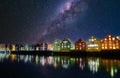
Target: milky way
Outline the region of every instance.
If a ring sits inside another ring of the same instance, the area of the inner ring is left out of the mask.
[[[49,40],[47,39],[51,37],[50,36],[54,37],[52,36],[56,34],[60,32],[57,31],[64,29],[64,28],[70,26],[67,24],[69,24],[76,18],[74,17],[81,13],[85,11],[87,7],[87,5],[85,1],[83,0],[67,0],[65,4],[64,4],[62,8],[60,8],[60,10],[58,14],[56,15],[58,16],[53,17],[53,19],[48,23],[47,27],[42,33],[40,36],[39,42],[45,41]]]

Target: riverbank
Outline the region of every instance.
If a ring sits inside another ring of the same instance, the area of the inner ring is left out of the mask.
[[[104,51],[96,52],[92,52],[80,51],[76,51],[64,52],[60,52],[46,51],[12,51],[11,54],[17,54],[30,55],[39,55],[42,56],[40,55],[49,56],[66,56],[79,57],[87,57],[85,56],[92,57],[101,57],[105,58],[103,57],[108,58],[120,58],[120,50],[112,50],[108,51]]]

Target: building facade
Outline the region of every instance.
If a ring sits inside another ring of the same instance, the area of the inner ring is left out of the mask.
[[[48,49],[47,47],[48,51],[53,51],[53,45],[49,43],[47,43],[48,47]]]
[[[47,51],[48,49],[48,44],[46,43],[41,43],[40,46],[40,51]]]
[[[37,51],[40,51],[40,44],[36,44],[34,47],[36,48],[33,50]]]
[[[86,51],[91,51],[89,52],[97,51],[101,51],[100,44],[100,40],[96,38],[93,36],[91,36],[88,40],[87,42],[86,40]]]
[[[116,36],[108,35],[103,39],[101,41],[101,49],[104,50],[120,50],[120,41]]]
[[[65,38],[64,38],[60,44],[60,51],[67,52],[69,52],[71,48],[71,43],[69,39]]]
[[[53,51],[60,51],[60,45],[61,41],[57,39],[55,39],[53,43]]]
[[[76,41],[75,44],[75,50],[80,51],[85,51],[86,49],[86,43],[81,39],[80,39]]]

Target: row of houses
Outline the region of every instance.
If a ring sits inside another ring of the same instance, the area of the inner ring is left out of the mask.
[[[81,39],[79,39],[74,43],[69,39],[68,38],[64,38],[62,41],[58,39],[55,39],[53,43],[52,44],[46,43],[35,44],[29,45],[31,44],[27,45],[29,44],[24,45],[20,44],[15,45],[13,44],[14,45],[9,44],[11,45],[7,44],[0,44],[0,51],[49,51],[47,50],[58,52],[58,51],[65,52],[69,52],[70,50],[83,51],[89,51],[93,52],[94,51],[98,51],[98,52],[102,50],[120,50],[120,37],[116,36],[108,35],[103,39],[101,39],[101,40],[93,36],[92,36],[86,41],[85,41]]]
[[[120,50],[120,37],[118,36],[107,35],[104,39],[101,39],[101,40],[93,36],[92,36],[86,41],[85,41],[81,39],[77,40],[73,46],[73,43],[68,39],[63,39],[62,41],[58,40],[56,40],[55,39],[54,44],[53,47],[54,45],[53,51],[68,51],[72,50],[81,51],[88,51],[93,52],[94,51],[98,51],[98,52],[102,50]]]
[[[44,51],[51,50],[51,45],[47,43],[42,43],[40,44],[24,44],[26,45],[18,44],[14,45],[16,44],[0,44],[0,51]]]

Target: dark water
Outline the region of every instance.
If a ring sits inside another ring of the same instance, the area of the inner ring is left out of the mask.
[[[85,58],[78,57],[60,56],[50,56],[26,55],[16,55],[4,54],[0,54],[0,78],[120,78],[120,59],[108,59],[96,57],[83,57]]]

